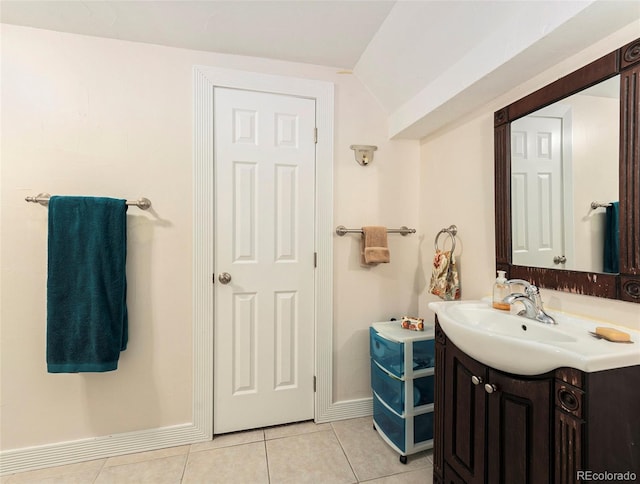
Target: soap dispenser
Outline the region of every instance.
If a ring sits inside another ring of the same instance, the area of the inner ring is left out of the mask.
[[[510,309],[510,304],[503,301],[505,297],[509,296],[511,292],[509,285],[505,276],[505,271],[497,271],[498,276],[496,279],[493,290],[493,301],[492,306],[497,309],[509,311]]]

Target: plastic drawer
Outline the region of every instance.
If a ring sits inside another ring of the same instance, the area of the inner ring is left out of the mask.
[[[371,360],[371,383],[373,391],[390,407],[399,414],[404,414],[405,382],[394,377],[383,370],[376,364],[374,360]],[[424,377],[413,379],[413,407],[434,403],[434,376],[430,375]]]
[[[414,407],[430,404],[434,403],[434,386],[435,384],[434,375],[424,376],[426,377],[415,378],[413,382],[414,386]]]
[[[373,419],[375,424],[393,443],[403,453],[407,451],[406,444],[406,419],[397,415],[386,407],[374,393],[373,400]],[[433,439],[433,412],[429,412],[413,417],[414,440],[413,446]]]
[[[370,327],[370,356],[384,368],[389,372],[398,377],[402,377],[405,373],[404,362],[404,343],[389,340],[383,337],[372,327]],[[412,343],[413,351],[413,371],[428,368],[433,368],[435,361],[435,354],[434,339],[427,340],[415,341]]]
[[[404,381],[397,379],[383,370],[376,364],[374,360],[371,360],[371,383],[373,391],[390,407],[398,413],[402,415],[404,407]]]
[[[416,444],[421,442],[428,441],[433,439],[433,412],[429,412],[414,417],[414,443]]]
[[[403,452],[406,452],[405,439],[405,419],[388,410],[375,394],[373,396],[373,417],[375,425],[385,434],[387,438],[391,440],[395,446]]]
[[[434,367],[435,361],[435,341],[431,339],[429,340],[415,341],[413,344],[413,370],[415,371],[421,369]]]
[[[372,328],[370,328],[370,357],[391,373],[398,377],[402,377],[404,373],[404,344],[386,339],[381,336]]]

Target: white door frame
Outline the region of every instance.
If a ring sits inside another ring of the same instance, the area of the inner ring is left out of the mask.
[[[214,294],[212,279],[214,271],[214,202],[213,87],[225,87],[304,97],[316,100],[316,124],[318,131],[318,141],[316,145],[316,216],[315,240],[318,263],[315,276],[315,373],[316,377],[315,422],[323,422],[335,419],[335,406],[332,401],[332,385],[333,269],[333,144],[334,88],[332,83],[203,66],[194,66],[194,114],[193,181],[194,185],[193,250],[193,413],[194,425],[209,435],[213,435],[213,376]]]

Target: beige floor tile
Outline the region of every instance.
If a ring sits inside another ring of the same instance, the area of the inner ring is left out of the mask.
[[[430,468],[423,468],[425,469],[420,469],[373,480],[366,481],[366,484],[433,484],[433,476]]]
[[[269,465],[270,484],[293,483],[297,484],[306,483],[322,484],[355,483],[356,479],[335,435],[332,431],[328,430],[266,441],[267,453]]]
[[[95,482],[97,484],[125,484],[132,483],[139,484],[143,483],[164,484],[179,484],[183,475],[187,454],[175,456],[160,458],[117,466],[105,467],[99,474]]]
[[[104,465],[106,459],[100,459],[79,463],[53,467],[38,470],[19,473],[12,476],[8,479],[8,484],[39,483],[45,484],[62,483],[92,483]]]
[[[264,430],[260,429],[252,430],[219,435],[214,436],[213,440],[206,442],[197,443],[191,445],[191,452],[195,452],[239,445],[256,442],[260,442],[264,441]]]
[[[408,456],[407,464],[400,463],[399,456],[378,434],[373,428],[373,422],[371,417],[364,417],[355,419],[333,422],[331,424],[341,444],[358,479],[362,481],[388,476],[413,470],[433,466],[429,457],[432,451],[425,451]]]
[[[329,430],[330,428],[330,424],[317,424],[311,420],[306,422],[302,422],[266,428],[264,429],[265,433],[265,439],[269,440],[279,438],[320,431]]]
[[[57,476],[43,477],[28,477],[23,474],[16,475],[6,481],[7,484],[92,484],[96,478],[97,472],[91,471],[81,471],[74,473],[69,473]],[[5,484],[4,479],[1,483]]]
[[[109,467],[123,465],[156,459],[188,454],[190,447],[189,445],[173,447],[152,451],[130,454],[109,458],[106,462],[104,466]]]
[[[215,484],[219,483],[230,484],[268,484],[269,481],[264,441],[240,445],[190,453],[183,478],[183,484]]]

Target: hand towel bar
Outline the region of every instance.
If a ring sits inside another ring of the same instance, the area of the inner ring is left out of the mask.
[[[349,229],[342,225],[336,227],[336,235],[343,236],[348,233],[358,233],[362,234],[363,233],[362,229]],[[400,227],[402,228],[396,229],[387,229],[387,233],[398,233],[404,236],[408,234],[412,234],[416,232],[416,229],[412,229],[405,226]]]
[[[51,195],[47,193],[41,193],[36,196],[29,196],[25,197],[25,201],[34,203],[38,203],[44,206],[47,206]],[[151,201],[143,196],[142,198],[135,200],[127,200],[126,203],[127,206],[136,206],[143,210],[148,210],[151,206]]]
[[[451,253],[455,252],[455,237],[457,234],[457,228],[454,224],[446,228],[441,229],[437,234],[435,238],[434,245],[435,250],[439,250],[438,243],[439,237],[443,234],[447,234],[450,236],[452,243]]]

